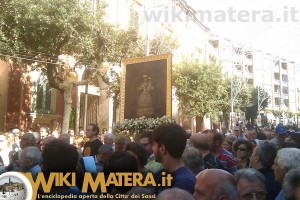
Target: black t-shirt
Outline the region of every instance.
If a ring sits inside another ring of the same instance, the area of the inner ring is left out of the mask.
[[[101,141],[98,139],[94,139],[96,140],[86,142],[84,145],[83,156],[95,156],[97,153],[100,146],[103,145]]]

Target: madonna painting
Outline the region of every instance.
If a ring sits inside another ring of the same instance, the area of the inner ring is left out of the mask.
[[[171,116],[171,54],[164,54],[162,55],[150,56],[123,60],[122,65],[120,110],[120,120],[136,118],[144,116],[148,118],[153,118],[165,116]]]

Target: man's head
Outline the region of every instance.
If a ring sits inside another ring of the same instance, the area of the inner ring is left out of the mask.
[[[86,137],[90,139],[96,138],[99,133],[99,127],[95,124],[89,124],[86,130]]]
[[[222,145],[222,137],[220,133],[218,133],[213,130],[205,130],[203,133],[206,137],[209,143],[210,151],[214,153],[219,151],[219,150]]]
[[[279,150],[273,164],[272,169],[274,170],[275,180],[281,183],[283,182],[283,179],[285,175],[289,170],[294,169],[300,166],[300,149],[294,148],[284,148]]]
[[[104,144],[111,145],[113,145],[114,141],[114,135],[110,133],[105,133],[103,139],[104,137]]]
[[[256,133],[257,132],[253,129],[248,129],[250,130],[246,130],[246,134],[245,135],[248,141],[250,141],[250,142],[255,140],[257,136]]]
[[[20,142],[20,148],[23,149],[30,146],[34,146],[35,144],[35,138],[33,134],[29,133],[25,133],[22,137],[21,135]]]
[[[189,145],[190,147],[194,147],[200,150],[201,151],[209,151],[209,143],[207,138],[204,134],[198,133],[196,133],[192,135],[189,140]]]
[[[238,199],[241,200],[265,200],[266,198],[266,181],[264,175],[254,169],[248,168],[246,169],[242,169],[237,171],[234,176],[237,184],[238,195]]]
[[[113,150],[111,146],[112,145],[103,144],[105,145],[102,145],[100,146],[96,155],[96,157],[98,161],[98,162],[102,163],[106,163],[105,162],[111,154],[113,154],[114,151]]]
[[[116,135],[115,142],[115,152],[122,151],[124,151],[124,149],[127,143],[128,144],[130,142],[130,138],[127,136],[122,135],[118,135],[117,137]]]
[[[52,141],[56,140],[56,138],[52,136],[48,136],[46,137],[42,140],[40,144],[41,144],[41,150],[43,151],[47,145],[48,146]]]
[[[300,168],[296,168],[291,170],[285,175],[283,183],[283,189],[286,199],[300,199]]]
[[[42,155],[40,149],[36,147],[31,146],[22,150],[20,157],[20,167],[22,172],[26,172],[30,170],[33,167],[37,165],[41,164],[42,160]]]
[[[59,172],[63,173],[72,172],[76,172],[76,169],[79,155],[78,154],[77,149],[73,145],[67,144],[65,142],[55,139],[55,140],[50,143],[50,144],[46,146],[42,154],[43,162],[43,166],[42,170],[44,174],[48,177],[49,176],[51,172]]]
[[[263,141],[259,143],[257,147],[254,149],[250,159],[251,164],[252,168],[258,169],[265,168],[271,168],[273,164],[277,153],[277,149],[274,143],[267,141]]]
[[[143,133],[140,138],[139,142],[144,146],[147,151],[149,156],[153,154],[152,147],[152,133],[150,132],[145,132],[147,133]]]
[[[234,135],[238,137],[240,134],[240,127],[239,126],[235,126],[233,129]]]
[[[204,170],[204,162],[203,157],[200,152],[199,150],[194,147],[189,147],[185,149],[182,157],[183,159],[184,165],[188,168],[193,172],[193,174],[197,175],[200,171]]]
[[[222,127],[221,131],[222,135],[225,135],[226,134],[228,130],[227,127]]]
[[[41,127],[40,130],[40,134],[41,138],[43,138],[49,135],[49,131],[47,127]]]
[[[171,188],[169,189],[163,190],[157,197],[156,199],[159,200],[170,200],[179,199],[190,200],[194,200],[193,196],[188,192],[185,190],[178,188]]]
[[[58,138],[60,140],[68,144],[70,144],[70,135],[68,134],[60,134]]]
[[[171,159],[174,159],[179,160],[181,157],[185,148],[186,144],[186,133],[184,129],[180,126],[176,124],[164,124],[159,126],[154,130],[152,134],[153,142],[152,148],[155,158],[156,162],[161,162],[167,157]]]
[[[197,175],[197,180],[195,185],[195,189],[194,198],[197,200],[237,200],[237,190],[235,181],[232,175],[229,173],[223,170],[219,169],[208,169],[201,172]]]

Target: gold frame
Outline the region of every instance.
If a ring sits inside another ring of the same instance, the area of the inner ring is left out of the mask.
[[[168,117],[172,117],[172,92],[171,79],[172,67],[171,69],[172,63],[172,54],[163,54],[159,55],[155,55],[153,56],[141,57],[128,59],[124,59],[121,64],[122,69],[121,74],[120,91],[120,95],[119,116],[119,120],[124,120],[125,114],[125,104],[126,98],[125,100],[126,93],[125,89],[126,83],[127,67],[130,67],[131,64],[136,64],[150,62],[162,60],[166,60],[166,72],[166,76],[168,76],[164,78],[166,81],[165,86],[166,84],[166,92],[165,97],[166,102],[165,111],[164,115]],[[150,67],[148,67],[148,71]],[[157,117],[161,117],[163,116],[159,116]],[[142,66],[139,67],[142,68]]]

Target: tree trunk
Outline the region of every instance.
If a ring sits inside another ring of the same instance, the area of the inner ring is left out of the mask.
[[[203,117],[197,116],[196,117],[196,132],[200,132],[203,131]]]
[[[69,128],[70,116],[72,108],[71,109],[72,101],[72,83],[71,83],[67,82],[69,83],[64,83],[65,85],[63,92],[64,102],[64,110],[62,118],[62,124],[61,133],[64,134],[68,133]]]

